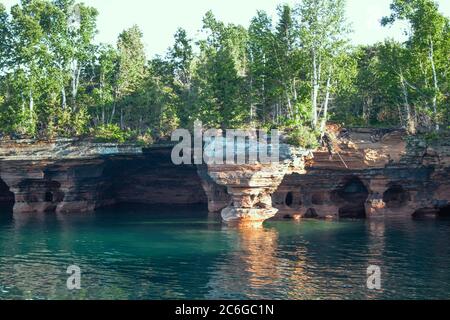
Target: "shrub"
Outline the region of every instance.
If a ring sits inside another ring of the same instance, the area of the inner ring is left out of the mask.
[[[94,129],[93,133],[95,141],[107,143],[108,142],[125,143],[130,137],[130,133],[121,129],[118,125],[114,124],[106,124],[108,125],[103,125],[98,127]]]
[[[148,131],[143,134],[139,135],[136,138],[136,142],[141,146],[146,147],[151,145],[154,144],[154,140],[150,130],[146,130]]]
[[[307,149],[314,149],[319,147],[319,134],[312,130],[308,128],[303,126],[299,126],[299,127],[295,129],[289,133],[287,139],[287,143],[297,147],[301,147]]]

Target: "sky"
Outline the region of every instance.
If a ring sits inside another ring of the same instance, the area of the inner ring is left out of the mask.
[[[202,19],[207,10],[212,10],[218,19],[228,23],[233,23],[248,26],[251,18],[255,16],[257,10],[263,10],[275,17],[277,5],[284,3],[294,5],[299,0],[223,0],[83,0],[82,2],[99,9],[97,42],[115,44],[117,37],[121,31],[136,24],[140,27],[144,34],[144,41],[147,54],[151,57],[158,54],[164,55],[166,51],[173,43],[173,35],[179,27],[186,28],[191,38],[195,38],[202,26]],[[391,0],[347,0],[347,17],[354,31],[351,37],[352,44],[371,44],[389,38],[404,40],[403,31],[405,27],[401,23],[389,28],[380,26],[380,19],[389,14]],[[450,0],[437,0],[441,12],[450,17]],[[19,0],[0,0],[6,7],[16,4]]]

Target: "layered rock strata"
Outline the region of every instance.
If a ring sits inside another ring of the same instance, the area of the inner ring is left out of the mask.
[[[201,185],[201,181],[197,174],[195,165],[178,167],[171,163],[171,147],[157,147],[145,150],[136,146],[118,146],[114,144],[100,144],[67,140],[61,140],[50,143],[41,143],[26,141],[0,144],[0,207],[12,209],[16,214],[25,213],[41,213],[46,212],[69,213],[90,212],[98,208],[121,203],[154,204],[194,204],[203,203],[207,201]]]
[[[225,187],[230,198],[227,205],[221,200],[225,198],[222,191],[218,200],[213,196],[217,193],[209,191],[210,181],[205,189],[208,195],[211,210],[217,211],[221,210],[222,219],[227,223],[240,225],[251,224],[257,225],[275,216],[279,210],[272,205],[272,196],[282,182],[285,176],[294,172],[303,173],[304,159],[308,155],[308,151],[294,148],[284,144],[278,146],[279,151],[276,157],[267,161],[261,161],[261,154],[257,151],[253,162],[249,161],[249,155],[251,143],[247,141],[244,146],[232,145],[227,145],[225,138],[217,144],[224,148],[221,153],[225,155],[227,148],[233,148],[235,161],[220,161],[225,159],[219,159],[220,163],[209,163],[203,171],[207,174],[206,182],[212,180],[215,192],[219,186]],[[265,150],[267,155],[272,158],[272,145],[263,146],[264,142],[258,141],[260,148]],[[239,164],[237,150],[246,151],[246,160],[244,164]],[[216,150],[217,148],[206,145],[206,150]],[[206,154],[207,158],[214,158],[214,154]]]
[[[146,150],[132,145],[100,144],[70,140],[41,143],[34,141],[0,142],[0,209],[3,213],[5,208],[14,209],[15,213],[33,213],[50,212],[71,213],[88,212],[100,207],[121,203],[166,204],[208,204],[209,211],[221,213],[224,220],[230,223],[260,222],[275,216],[279,218],[335,218],[450,216],[450,137],[434,140],[408,136],[400,130],[355,129],[348,131],[337,130],[332,157],[326,147],[311,154],[282,144],[279,163],[264,164],[257,162],[245,165],[232,164],[195,166],[191,165],[174,166],[171,160],[172,146],[155,146]]]
[[[331,158],[327,150],[314,151],[314,158],[306,164],[306,174],[286,176],[280,187],[273,196],[274,205],[279,209],[278,217],[358,218],[370,217],[418,217],[426,215],[445,216],[449,214],[450,196],[450,139],[441,139],[431,142],[419,137],[409,137],[401,130],[385,131],[366,129],[355,129],[344,134],[337,132],[341,137],[336,140],[335,152]]]

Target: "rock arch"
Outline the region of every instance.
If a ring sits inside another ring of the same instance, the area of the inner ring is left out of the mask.
[[[14,209],[15,213],[50,213],[55,212],[57,207],[64,199],[64,194],[61,190],[61,183],[56,181],[51,180],[29,179],[24,179],[16,187],[16,205]]]
[[[384,193],[383,196],[383,201],[386,205],[387,208],[393,208],[391,209],[400,208],[406,205],[409,200],[410,202],[410,196],[409,192],[404,189],[401,185],[397,184],[390,186]]]
[[[365,205],[369,196],[369,192],[367,188],[360,178],[354,176],[345,178],[339,186],[333,191],[332,195],[332,199],[339,207],[338,214],[340,218],[366,218],[366,212]]]

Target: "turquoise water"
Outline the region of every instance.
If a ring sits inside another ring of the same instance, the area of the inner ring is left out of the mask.
[[[203,208],[153,208],[123,207],[99,212],[89,215],[15,217],[0,213],[0,299],[396,299],[450,299],[450,221],[434,220],[343,221],[339,222],[314,221],[292,222],[267,222],[262,229],[239,230],[222,225],[217,217],[209,216]],[[369,265],[377,265],[381,267],[382,291],[371,291],[366,288],[366,270]],[[71,264],[81,267],[81,291],[68,291],[66,287],[67,269]]]

